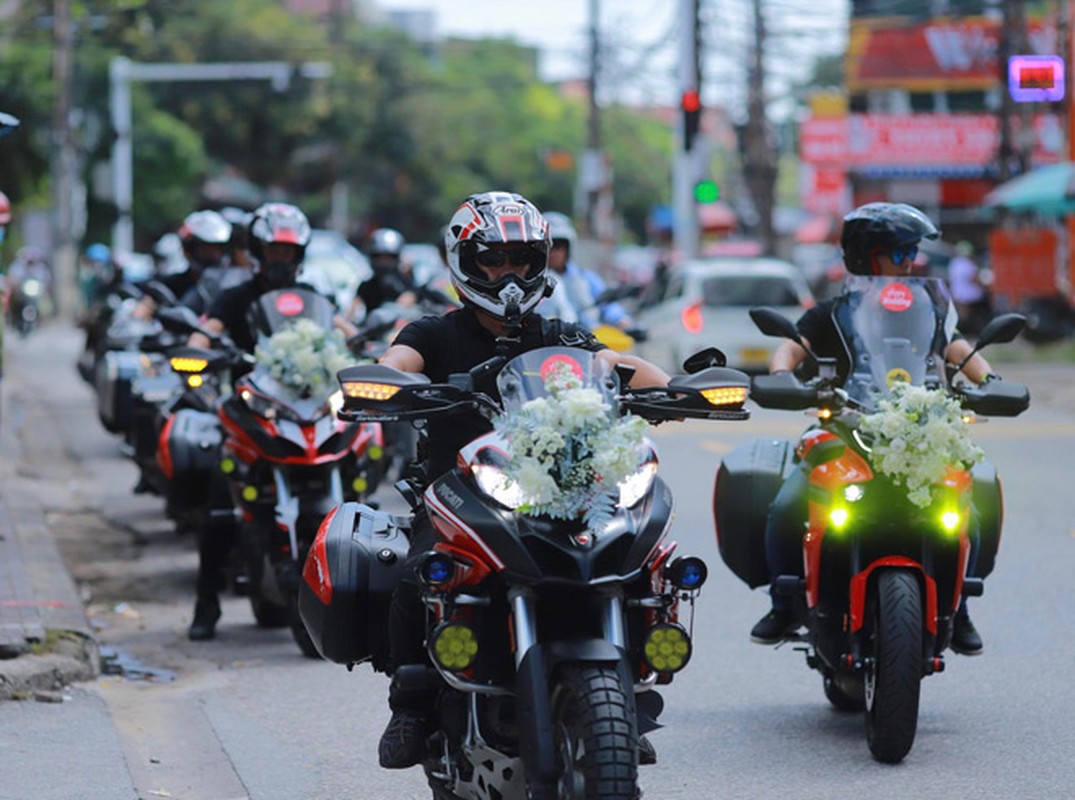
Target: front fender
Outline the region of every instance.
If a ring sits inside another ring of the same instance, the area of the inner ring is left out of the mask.
[[[937,628],[937,589],[935,581],[917,561],[901,556],[892,556],[878,559],[870,564],[863,570],[851,578],[849,612],[851,633],[857,633],[864,626],[867,589],[871,574],[879,568],[909,568],[917,571],[922,575],[925,592],[926,607],[925,612],[925,625],[931,635],[936,636]]]

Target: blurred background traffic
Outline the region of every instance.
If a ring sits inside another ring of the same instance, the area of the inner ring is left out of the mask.
[[[874,199],[912,203],[940,222],[943,240],[918,254],[919,270],[949,279],[964,329],[971,333],[996,310],[1028,311],[1027,337],[1036,342],[1063,340],[1072,334],[1073,222],[1071,106],[1063,68],[1070,63],[1072,3],[1057,0],[554,0],[534,10],[445,0],[7,0],[0,4],[0,110],[22,123],[0,145],[0,188],[10,201],[10,221],[0,251],[12,324],[30,301],[34,315],[78,316],[101,264],[92,246],[109,247],[107,268],[131,282],[185,268],[177,230],[186,214],[204,207],[240,216],[267,201],[295,202],[315,223],[305,277],[344,308],[373,273],[367,255],[371,232],[386,227],[401,231],[418,284],[446,285],[436,242],[450,210],[470,192],[500,187],[524,193],[544,211],[562,212],[574,226],[571,258],[613,286],[639,287],[614,299],[642,352],[670,367],[699,340],[725,345],[733,365],[763,368],[766,344],[738,337],[746,307],[769,303],[796,317],[809,303],[837,291],[843,276],[838,240],[842,214]]]

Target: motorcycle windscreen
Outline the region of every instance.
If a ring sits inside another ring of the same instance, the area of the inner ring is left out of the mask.
[[[857,276],[848,281],[846,292],[835,305],[833,313],[835,322],[849,354],[851,369],[844,388],[852,399],[867,408],[875,408],[878,400],[888,395],[896,382],[942,387],[946,384],[944,352],[953,335],[957,316],[946,287],[941,279],[901,277]]]
[[[309,319],[327,330],[332,330],[335,311],[335,307],[329,299],[309,289],[298,287],[290,287],[269,292],[261,296],[258,301],[250,306],[247,321],[256,341],[267,337],[300,319]]]
[[[527,352],[512,359],[502,368],[496,380],[505,413],[516,411],[529,401],[548,396],[551,392],[546,382],[551,374],[564,376],[572,386],[589,388],[598,391],[603,402],[608,405],[610,413],[616,413],[619,384],[618,378],[605,362],[599,359],[596,353],[575,348],[555,347],[544,347]]]

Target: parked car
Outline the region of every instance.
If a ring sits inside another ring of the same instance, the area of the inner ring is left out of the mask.
[[[313,229],[299,280],[308,283],[321,293],[333,299],[339,309],[347,309],[354,297],[359,285],[372,276],[372,268],[366,256],[347,241],[341,233],[325,229]]]
[[[795,320],[815,301],[799,269],[787,261],[763,257],[717,257],[686,261],[674,270],[664,300],[639,312],[636,319],[648,332],[647,340],[638,345],[638,353],[672,373],[682,372],[683,359],[704,347],[717,346],[727,355],[728,366],[749,371],[764,371],[779,341],[760,333],[749,317],[749,309],[758,306],[770,307]]]

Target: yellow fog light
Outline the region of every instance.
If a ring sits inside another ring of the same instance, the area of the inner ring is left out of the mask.
[[[400,387],[394,385],[369,382],[349,381],[342,383],[342,390],[345,395],[352,398],[377,401],[385,401],[391,398],[399,391]]]
[[[242,498],[248,502],[254,502],[258,497],[258,491],[256,487],[249,484],[242,489]]]
[[[672,673],[683,669],[689,661],[692,649],[689,637],[685,630],[679,626],[669,623],[662,623],[650,629],[645,635],[643,649],[645,661],[655,672]]]
[[[352,481],[352,488],[357,493],[365,492],[368,488],[368,482],[365,477],[359,476]]]
[[[196,374],[192,374],[187,376],[186,381],[188,386],[192,388],[198,388],[202,386],[204,382],[203,376]]]
[[[382,459],[384,454],[384,451],[382,447],[378,445],[371,445],[367,451],[369,458],[374,461],[378,461]]]
[[[226,474],[230,474],[236,470],[236,462],[230,458],[224,458],[220,463],[220,470]]]
[[[947,511],[942,514],[940,519],[943,529],[949,533],[953,533],[957,531],[962,521],[962,515],[957,511]]]
[[[850,515],[848,510],[842,507],[838,507],[831,510],[829,514],[829,519],[834,528],[840,530],[844,528],[848,522]]]
[[[467,669],[474,663],[478,650],[478,644],[475,632],[469,625],[457,622],[447,622],[440,625],[432,631],[429,648],[432,658],[444,669],[452,671],[461,671]]]
[[[703,396],[710,404],[717,406],[734,405],[742,405],[747,398],[748,392],[747,387],[735,386],[706,389],[700,391]]]

